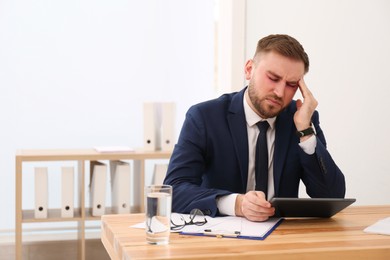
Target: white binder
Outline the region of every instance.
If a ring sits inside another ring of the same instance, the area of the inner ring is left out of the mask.
[[[168,167],[168,164],[155,164],[154,168],[153,179],[152,184],[157,185],[162,185],[166,175]]]
[[[130,213],[130,174],[131,172],[129,163],[116,160],[112,160],[114,161],[110,161],[110,169],[111,191],[111,204],[113,213],[120,214],[126,213]]]
[[[92,216],[101,216],[105,213],[106,197],[106,182],[107,168],[106,164],[96,161],[91,161],[90,172],[90,202],[91,212]]]
[[[144,105],[144,115],[143,113],[144,121],[144,150],[147,151],[155,151],[161,149],[160,131],[161,123],[159,121],[160,118],[159,113],[159,106],[157,103],[149,102],[145,102]]]
[[[61,170],[61,175],[62,173],[61,180],[61,217],[64,218],[73,218],[74,216],[74,167],[62,167]]]
[[[166,103],[162,103],[161,110],[162,108],[162,116],[161,137],[161,150],[168,151],[172,151],[174,147],[176,141],[175,138],[175,125],[176,107],[174,102],[164,102]]]
[[[35,167],[35,207],[34,214],[35,218],[47,218],[48,216],[48,171],[47,167]]]

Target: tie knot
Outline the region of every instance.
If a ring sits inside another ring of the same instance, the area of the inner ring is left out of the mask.
[[[268,121],[260,121],[256,124],[260,131],[260,132],[264,132],[267,131],[267,130],[269,126],[269,125]]]

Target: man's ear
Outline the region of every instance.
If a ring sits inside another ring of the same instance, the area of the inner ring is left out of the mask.
[[[245,76],[246,80],[250,80],[252,76],[252,71],[254,68],[254,63],[252,59],[251,59],[247,61],[245,65]]]

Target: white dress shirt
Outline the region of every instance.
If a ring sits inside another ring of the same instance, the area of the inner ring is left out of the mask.
[[[257,123],[264,120],[255,113],[249,105],[246,99],[246,94],[245,92],[243,103],[247,125],[249,158],[248,167],[247,192],[255,189],[255,160],[256,144],[259,130],[256,124]],[[272,198],[275,192],[274,189],[273,166],[273,160],[275,136],[275,123],[276,117],[272,118],[268,118],[267,120],[270,126],[267,132],[268,158],[269,158],[268,173],[268,191],[267,198]],[[235,216],[235,201],[238,194],[232,194],[230,195],[222,196],[217,199],[217,206],[221,214]],[[300,147],[308,154],[312,154],[315,152],[316,142],[315,136],[313,134],[310,138],[303,142],[299,143]]]

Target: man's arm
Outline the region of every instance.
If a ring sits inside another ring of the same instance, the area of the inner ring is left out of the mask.
[[[345,179],[343,174],[334,161],[327,149],[327,145],[324,134],[320,126],[318,113],[317,111],[313,114],[312,121],[316,131],[316,145],[314,154],[308,154],[301,149],[299,154],[304,172],[301,178],[306,187],[306,192],[310,197],[337,198],[341,198],[345,196]]]
[[[233,193],[225,190],[213,189],[202,187],[203,177],[206,167],[206,155],[207,145],[206,126],[203,121],[201,113],[197,107],[192,107],[187,113],[179,138],[178,142],[171,157],[166,178],[163,183],[173,185],[173,195],[172,208],[174,212],[188,213],[195,208],[202,210],[207,215],[214,216],[218,214],[218,210],[216,202],[218,196],[228,195]]]
[[[318,104],[317,101],[305,83],[303,77],[299,82],[299,89],[302,93],[303,101],[297,99],[297,110],[294,115],[294,122],[298,131],[306,129],[312,124],[314,125],[316,133],[316,139],[315,154],[308,154],[302,150],[300,152],[301,161],[304,168],[304,172],[302,179],[306,187],[308,195],[312,197],[345,197],[345,181],[344,176],[333,160],[326,147],[326,141],[321,127],[320,129],[318,112],[315,110]],[[312,135],[300,137],[300,142],[306,141]]]

